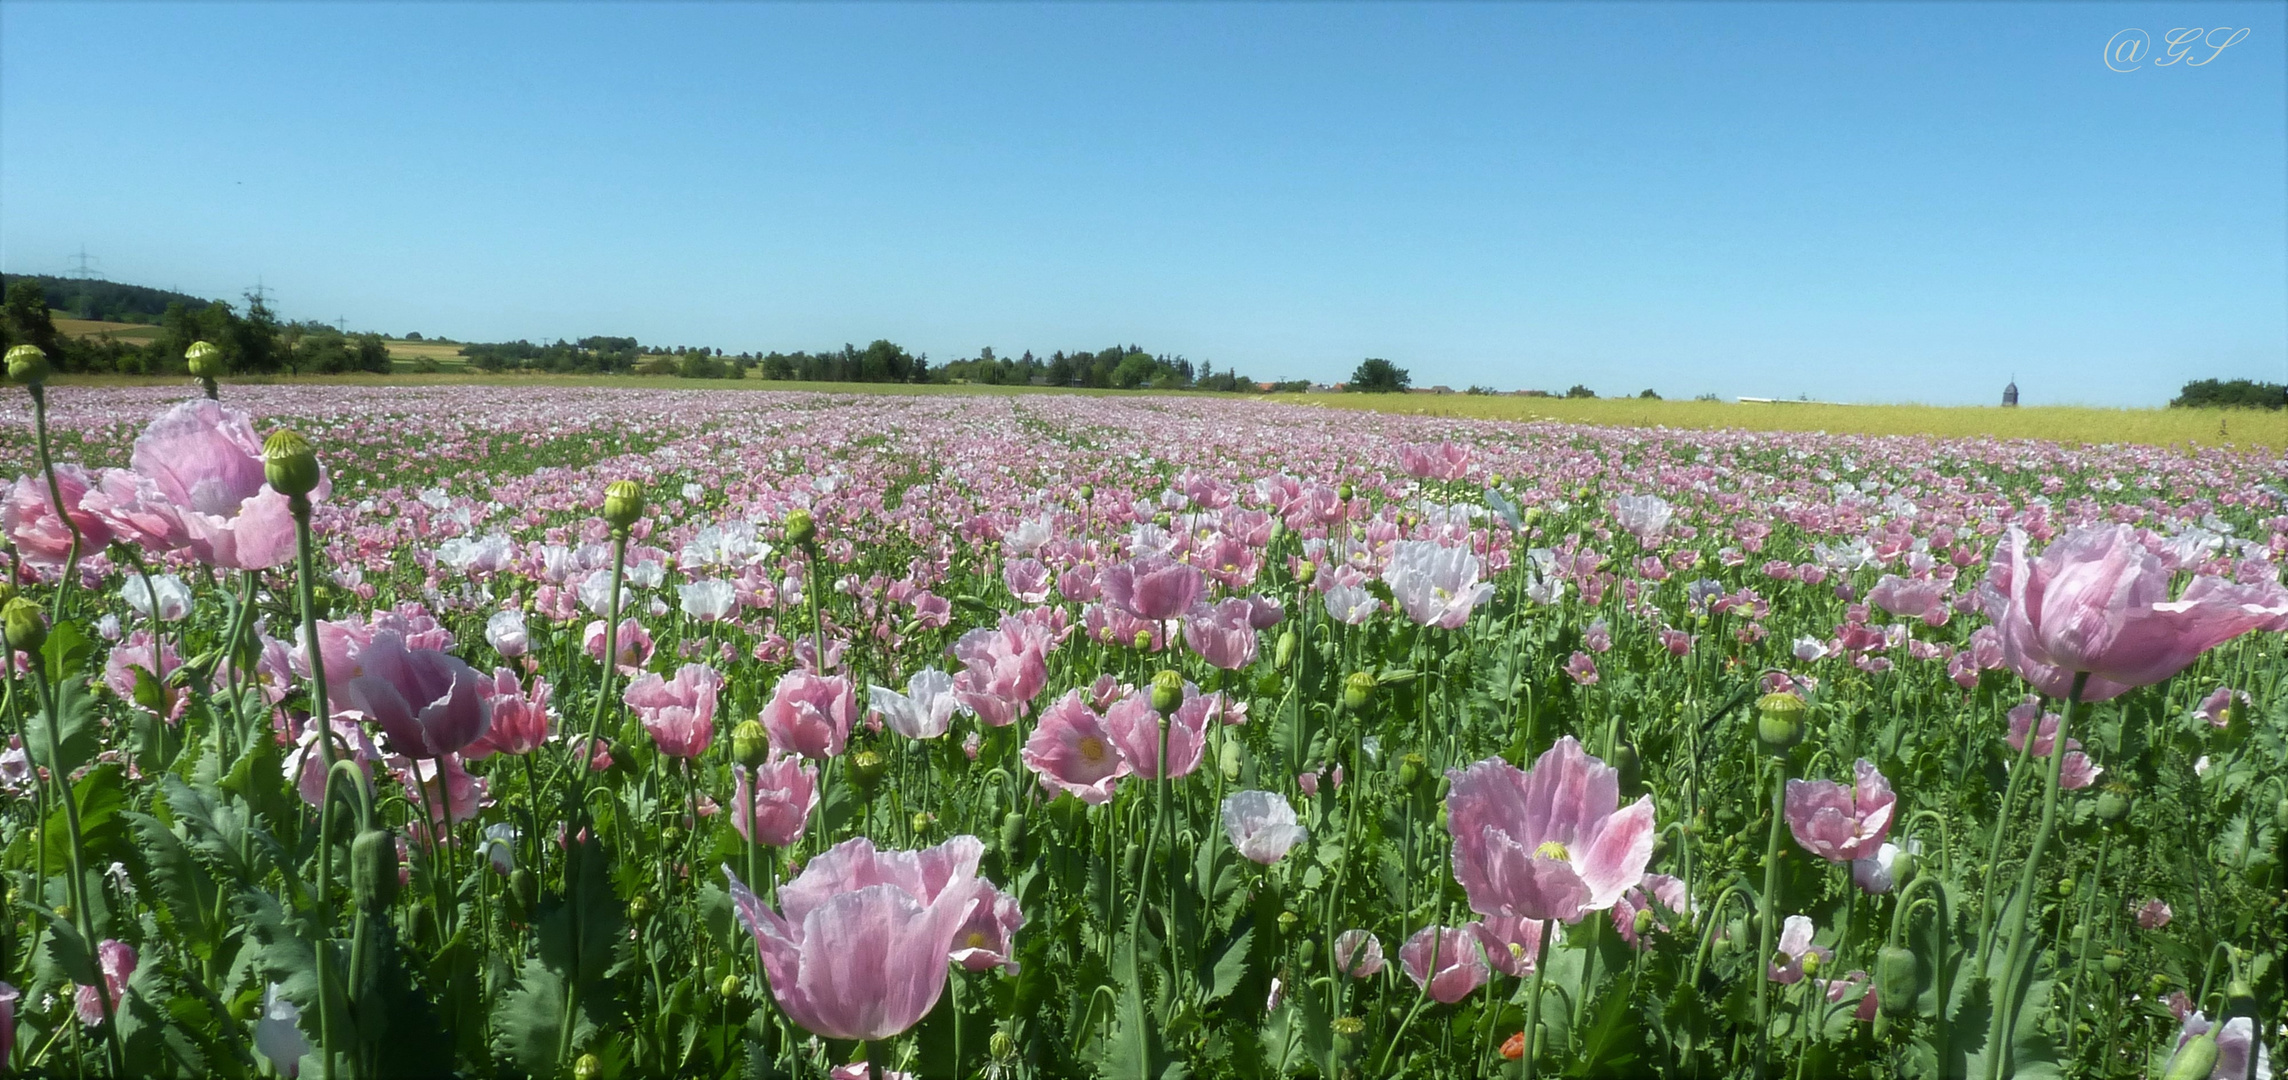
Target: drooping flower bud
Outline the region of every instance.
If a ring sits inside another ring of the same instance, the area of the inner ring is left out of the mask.
[[[37,346],[27,343],[16,345],[5,353],[9,380],[28,385],[39,385],[45,382],[51,371],[47,354]]]
[[[1164,716],[1175,712],[1183,703],[1184,680],[1180,674],[1172,670],[1163,669],[1154,676],[1151,687],[1151,704],[1154,710]]]
[[[786,540],[791,544],[798,546],[807,546],[816,540],[816,526],[814,517],[809,510],[798,507],[788,512],[785,517],[783,527]]]
[[[211,379],[224,374],[226,369],[225,359],[220,349],[211,343],[202,340],[192,343],[184,353],[190,374],[203,379]]]
[[[632,527],[644,512],[644,497],[641,487],[635,481],[622,479],[611,483],[606,487],[602,511],[603,518],[613,530],[624,531]]]
[[[1021,858],[1028,832],[1029,824],[1026,815],[1018,811],[1010,811],[1005,816],[1000,828],[1000,850],[1005,866]]]
[[[393,903],[399,885],[398,868],[398,854],[395,839],[387,830],[367,829],[358,833],[351,845],[351,878],[352,894],[358,904],[368,912],[378,912]]]
[[[1807,708],[1803,700],[1795,694],[1782,691],[1766,694],[1757,703],[1759,714],[1756,734],[1759,742],[1767,751],[1777,754],[1785,752],[1801,742],[1805,728],[1804,719]]]
[[[1901,1018],[1913,1015],[1919,995],[1919,975],[1914,953],[1905,947],[1892,945],[1879,950],[1876,965],[1875,980],[1878,1005],[1885,1014]]]
[[[0,626],[4,626],[9,645],[16,650],[35,655],[44,644],[48,631],[47,619],[38,604],[25,597],[19,596],[9,600],[0,612]]]
[[[2216,1028],[2213,1026],[2183,1045],[2172,1059],[2164,1075],[2164,1080],[2204,1080],[2213,1074],[2220,1052],[2216,1037]]]
[[[289,429],[278,429],[266,439],[263,449],[265,476],[272,488],[290,497],[305,497],[318,486],[321,476],[319,465],[313,447],[304,437]]]
[[[742,767],[752,769],[765,763],[768,757],[769,745],[767,732],[757,720],[749,719],[739,723],[732,731],[732,747],[734,760]]]
[[[1343,701],[1346,707],[1354,711],[1363,709],[1369,703],[1377,684],[1373,675],[1365,670],[1352,673],[1346,678],[1343,691]]]

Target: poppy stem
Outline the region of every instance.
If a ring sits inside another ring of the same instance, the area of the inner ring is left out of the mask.
[[[1765,1075],[1770,1046],[1769,998],[1771,978],[1766,968],[1774,952],[1779,907],[1778,902],[1780,841],[1785,819],[1785,789],[1784,766],[1775,759],[1771,767],[1772,779],[1771,818],[1764,861],[1764,882],[1758,897],[1759,951],[1754,961],[1756,983],[1755,1010],[1758,1046],[1756,1074]]]
[[[1541,934],[1536,949],[1535,965],[1530,987],[1523,1054],[1523,1070],[1526,1080],[1533,1080],[1537,1071],[1537,1051],[1540,1040],[1541,1015],[1543,1004],[1543,984],[1546,971],[1550,940],[1556,933],[1554,920],[1541,923]]]
[[[2068,732],[2090,676],[2086,671],[2076,673],[2048,755],[2041,817],[2032,848],[2024,864],[2017,894],[2021,901],[2002,936],[2011,940],[2001,980],[1994,988],[1992,1015],[1986,1042],[1992,1076],[1998,1079],[2010,1073],[2010,1054],[2005,1041],[2015,1022],[2013,994],[2021,963],[2028,962],[2029,936],[2024,932],[2027,910],[2032,906],[2042,858],[2054,828],[2063,763],[2068,742]],[[2039,718],[2029,725],[2027,742],[2030,747],[2039,737]]]

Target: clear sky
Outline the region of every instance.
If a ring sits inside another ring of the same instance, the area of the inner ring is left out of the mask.
[[[0,4],[0,267],[63,273],[83,244],[112,279],[232,298],[260,278],[287,316],[477,340],[631,334],[649,343],[792,351],[888,338],[935,359],[1136,344],[1264,377],[1339,379],[1370,354],[1410,367],[1418,383],[1892,401],[1991,403],[2014,373],[2028,403],[2160,404],[2188,377],[2288,378],[2288,4],[2037,3],[989,5]],[[2161,66],[2176,27],[2248,27],[2237,43]],[[2107,44],[2126,29],[2153,42],[2133,71],[2109,70]]]

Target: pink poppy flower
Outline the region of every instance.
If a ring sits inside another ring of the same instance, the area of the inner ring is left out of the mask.
[[[1127,759],[1134,774],[1145,779],[1160,779],[1160,746],[1162,718],[1151,706],[1148,690],[1139,690],[1113,704],[1105,716],[1105,726],[1119,752]],[[1167,723],[1167,776],[1171,779],[1184,777],[1198,768],[1204,754],[1205,731],[1211,709],[1209,700],[1198,695],[1196,687],[1186,683],[1184,701]]]
[[[78,985],[75,997],[76,1014],[83,1024],[93,1026],[104,1023],[107,1003],[114,1017],[121,1007],[121,999],[129,980],[138,966],[138,953],[132,945],[115,939],[105,939],[97,946],[97,960],[103,987]]]
[[[1035,558],[1020,558],[1009,561],[1003,568],[1003,582],[1010,593],[1021,602],[1028,604],[1039,604],[1048,597],[1052,586],[1052,576],[1047,567]]]
[[[302,799],[313,807],[322,807],[327,774],[323,753],[317,743],[318,723],[314,720],[306,720],[293,749],[287,753],[282,770],[285,778],[294,784]],[[382,759],[382,754],[368,736],[363,725],[353,718],[346,718],[337,714],[329,723],[338,759],[351,761],[371,784],[372,764]]]
[[[379,723],[391,748],[410,757],[429,759],[453,753],[486,734],[491,722],[491,699],[482,692],[488,681],[456,657],[434,649],[408,649],[397,631],[383,630],[357,653],[357,664],[362,673],[348,681],[346,696],[351,707]]]
[[[1621,809],[1618,771],[1586,754],[1575,739],[1567,735],[1537,760],[1531,771],[1521,771],[1494,757],[1453,773],[1448,805],[1454,874],[1479,914],[1574,922],[1586,912],[1608,908],[1643,877],[1654,844],[1654,804],[1648,795]]]
[[[1785,812],[1789,829],[1802,849],[1833,862],[1845,862],[1875,855],[1889,833],[1896,799],[1884,776],[1863,758],[1854,764],[1855,782],[1850,788],[1832,781],[1788,780],[1785,792]]]
[[[1640,949],[1649,949],[1652,945],[1637,930],[1637,912],[1651,912],[1654,917],[1650,928],[1665,932],[1671,928],[1661,917],[1664,912],[1689,917],[1692,910],[1688,888],[1681,879],[1669,875],[1648,873],[1616,902],[1611,910],[1613,924],[1624,941]]]
[[[773,912],[725,867],[736,913],[754,939],[774,999],[789,1018],[808,1031],[831,1039],[882,1040],[907,1032],[935,1006],[947,983],[950,956],[984,884],[976,873],[983,846],[975,836],[962,835],[926,850],[878,852],[867,837],[849,839],[815,858],[776,892],[781,911]]]
[[[2248,704],[2254,700],[2248,693],[2220,686],[2203,700],[2196,709],[2196,715],[2214,727],[2221,729],[2229,727],[2231,718],[2231,711],[2235,703]]]
[[[1254,623],[1256,601],[1232,597],[1212,606],[1204,604],[1195,606],[1182,625],[1184,638],[1193,651],[1215,667],[1231,671],[1245,668],[1256,659],[1258,645]]]
[[[654,655],[654,644],[651,636],[636,619],[631,617],[623,620],[617,629],[614,642],[618,673],[626,677],[632,677],[640,673]],[[603,659],[605,626],[603,620],[592,620],[585,626],[583,634],[583,649],[590,658],[600,663]]]
[[[822,676],[806,670],[795,670],[780,679],[759,718],[773,749],[815,759],[838,756],[844,751],[856,709],[853,685],[843,676]]]
[[[1015,898],[1001,892],[988,881],[980,880],[978,898],[968,918],[956,933],[951,961],[969,971],[980,972],[999,966],[1008,975],[1018,975],[1020,967],[1013,957],[1013,936],[1024,924],[1025,918]]]
[[[698,757],[711,744],[718,696],[724,676],[704,664],[687,664],[678,669],[673,679],[665,679],[657,673],[647,673],[633,681],[623,694],[623,700],[634,712],[666,756],[688,759]]]
[[[2042,713],[2039,729],[2034,728],[2034,716],[2040,712],[2039,699],[2030,696],[2026,701],[2011,709],[2008,715],[2010,727],[2006,742],[2014,750],[2023,750],[2030,731],[2034,737],[2033,757],[2038,760],[2046,760],[2054,746],[2057,731],[2062,719],[2058,713]],[[2080,748],[2079,740],[2068,738],[2066,754],[2061,764],[2060,785],[2063,790],[2077,790],[2090,787],[2103,772]]]
[[[1464,999],[1489,980],[1490,970],[1484,947],[1472,927],[1428,926],[1414,934],[1400,949],[1400,964],[1408,977],[1439,1003],[1451,1004]]]
[[[1857,1002],[1852,1014],[1859,1022],[1871,1022],[1876,1016],[1879,1004],[1871,978],[1864,970],[1855,969],[1845,973],[1842,978],[1833,980],[1820,979],[1815,981],[1830,1004],[1837,1004],[1856,997]]]
[[[1083,699],[1082,690],[1069,691],[1046,709],[1020,754],[1026,768],[1037,775],[1044,790],[1051,795],[1068,791],[1092,806],[1109,801],[1120,778],[1133,772],[1133,766],[1113,743],[1109,729]]]
[[[933,739],[946,733],[956,712],[961,708],[955,692],[955,679],[944,672],[929,668],[916,673],[909,679],[907,692],[902,694],[883,686],[869,686],[869,706],[881,715],[886,726],[904,737],[912,739]]]
[[[1442,441],[1434,445],[1401,445],[1397,452],[1401,466],[1409,475],[1419,478],[1446,481],[1460,480],[1467,476],[1472,456],[1470,448],[1448,441]]]
[[[409,803],[428,824],[414,829],[414,838],[428,843],[433,835],[440,835],[448,844],[454,840],[449,826],[472,819],[482,807],[492,802],[485,779],[473,776],[465,770],[458,755],[447,755],[437,758],[410,759],[396,756],[388,762],[397,773]]]
[[[2217,1057],[2209,1076],[2210,1080],[2243,1080],[2252,1076],[2258,1080],[2268,1080],[2271,1075],[2268,1049],[2255,1038],[2255,1024],[2248,1015],[2229,1018],[2216,1033]],[[2194,1010],[2182,1016],[2179,1036],[2171,1056],[2171,1067],[2186,1044],[2215,1027],[2202,1011]],[[2174,1075],[2170,1068],[2165,1068],[2161,1075]],[[2255,1056],[2252,1069],[2251,1053]]]
[[[1575,651],[1563,667],[1564,672],[1579,685],[1596,685],[1601,677],[1593,659],[1587,652]]]
[[[479,689],[489,693],[492,709],[492,722],[486,734],[462,748],[465,760],[481,760],[495,753],[518,755],[531,752],[549,739],[551,724],[549,710],[552,688],[545,680],[535,675],[528,693],[514,670],[498,666],[489,687]]]
[[[60,569],[69,557],[74,538],[70,527],[58,516],[44,474],[36,473],[18,477],[0,500],[0,529],[12,540],[26,562],[38,567]],[[113,537],[111,525],[89,503],[87,498],[97,479],[77,464],[62,462],[55,464],[56,481],[71,523],[78,526],[81,535],[80,554],[83,558],[100,553]]]
[[[137,439],[129,461],[133,472],[150,481],[153,491],[139,492],[132,504],[148,515],[164,504],[176,518],[190,555],[209,565],[241,569],[263,569],[279,565],[294,557],[295,530],[287,498],[267,485],[260,443],[246,414],[208,399],[198,398],[178,404],[156,418]],[[106,491],[105,506],[124,518],[131,514]],[[323,477],[310,499],[323,500],[331,486]],[[158,532],[170,535],[176,531],[160,525]]]
[[[1471,923],[1468,927],[1478,939],[1490,966],[1495,970],[1513,977],[1529,976],[1536,968],[1543,938],[1551,925],[1546,922],[1519,918],[1495,916]]]
[[[2154,930],[2167,926],[2173,917],[2173,912],[2167,903],[2157,898],[2149,900],[2136,910],[2136,920],[2141,929]]]
[[[1380,941],[1371,932],[1361,929],[1351,929],[1339,935],[1334,944],[1334,953],[1338,969],[1352,978],[1368,978],[1380,973],[1386,964]]]
[[[1785,984],[1793,984],[1802,980],[1805,975],[1804,963],[1806,956],[1816,956],[1822,965],[1833,958],[1833,950],[1812,944],[1815,928],[1808,916],[1790,915],[1784,921],[1777,945],[1778,956],[1768,967],[1768,979]]]
[[[151,712],[135,696],[139,673],[151,680],[161,698],[159,712],[170,724],[179,721],[188,703],[188,696],[179,689],[167,685],[160,671],[171,674],[180,670],[182,662],[171,642],[163,641],[155,648],[150,631],[137,630],[106,656],[103,674],[104,683],[123,700],[146,712]],[[154,651],[160,655],[154,660]]]
[[[2077,672],[2090,673],[2083,701],[2106,701],[2134,687],[2160,682],[2182,670],[2203,652],[2242,633],[2288,617],[2288,590],[2276,580],[2243,585],[2218,576],[2198,575],[2175,601],[2169,598],[2170,573],[2128,525],[2076,528],[2033,558],[2026,553],[2026,534],[2014,526],[1980,590],[1987,613],[1999,629],[2008,665],[2047,696],[2067,697]]]
[[[1100,585],[1107,602],[1140,619],[1163,621],[1180,617],[1205,595],[1205,580],[1199,569],[1158,554],[1151,554],[1106,568],[1100,577]]]
[[[1592,622],[1584,632],[1583,643],[1587,650],[1594,653],[1606,653],[1612,648],[1612,640],[1610,626],[1607,620],[1601,618]]]
[[[970,630],[956,642],[951,651],[965,668],[954,677],[954,697],[989,726],[1006,726],[1016,721],[1047,683],[1046,655],[1051,646],[1049,632],[1017,616],[1004,616],[996,628]]]
[[[1885,574],[1868,594],[1868,603],[1900,617],[1919,619],[1929,626],[1936,627],[1946,625],[1953,611],[1947,604],[1947,587],[1945,583],[1930,579],[1903,578],[1895,574]]]
[[[803,838],[809,817],[819,803],[816,768],[799,756],[773,751],[765,762],[752,770],[733,764],[734,790],[731,806],[731,822],[735,831],[748,841],[781,848],[792,847]]]

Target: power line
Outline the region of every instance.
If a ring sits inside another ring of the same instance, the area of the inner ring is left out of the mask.
[[[78,253],[70,258],[77,264],[69,276],[81,280],[105,280],[105,274],[91,264],[100,263],[100,258],[88,254],[83,243]]]

